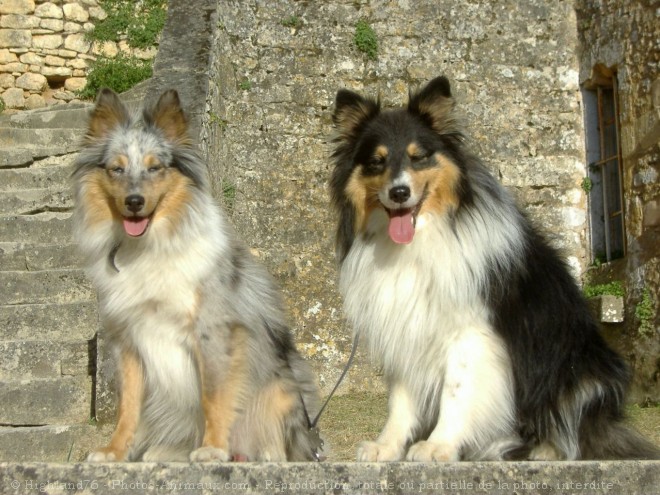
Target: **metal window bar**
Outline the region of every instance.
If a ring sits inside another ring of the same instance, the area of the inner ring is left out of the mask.
[[[625,227],[623,216],[623,193],[621,185],[622,171],[622,165],[619,126],[618,118],[619,114],[616,77],[612,77],[612,96],[613,114],[610,119],[606,117],[604,111],[606,96],[602,86],[597,86],[597,102],[600,155],[600,160],[591,165],[598,166],[602,181],[602,193],[604,230],[605,238],[606,261],[610,261],[614,258],[613,243],[625,256]],[[608,155],[606,129],[610,126],[614,127],[615,138],[613,154]],[[607,171],[607,165],[613,162],[616,163],[616,183],[611,183]],[[619,209],[610,212],[610,193],[618,194]],[[620,229],[616,229],[622,238],[614,239],[613,228],[613,222],[616,218],[619,222]]]

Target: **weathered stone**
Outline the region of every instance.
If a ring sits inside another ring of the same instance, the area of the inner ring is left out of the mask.
[[[41,66],[43,63],[43,57],[40,56],[33,52],[28,52],[20,56],[20,62],[24,64]]]
[[[29,341],[18,341],[0,342],[0,356],[4,356],[0,363],[0,381],[4,381],[52,378],[58,378],[62,376],[85,376],[88,372],[89,360],[88,341],[73,341],[59,342],[31,340]]]
[[[44,66],[41,71],[44,76],[49,77],[55,76],[59,77],[64,78],[70,77],[72,74],[72,70],[67,67],[56,67]]]
[[[107,443],[110,430],[105,431],[92,425],[64,425],[58,426],[21,427],[17,428],[0,427],[0,461],[28,462],[36,460],[40,462],[63,463],[78,461],[83,461],[91,450]]]
[[[15,14],[10,14],[6,15],[0,16],[0,28],[19,29],[31,29],[35,28],[39,26],[39,19],[32,16]]]
[[[64,66],[66,61],[64,58],[58,57],[51,55],[47,55],[44,60],[46,65],[55,66]]]
[[[47,49],[54,49],[59,48],[62,44],[63,40],[61,35],[54,34],[50,35],[44,35],[34,36],[32,42],[32,46],[36,48]]]
[[[10,88],[14,86],[14,77],[10,74],[4,73],[0,73],[0,88]]]
[[[33,110],[46,107],[46,102],[43,96],[39,94],[32,94],[26,98],[25,106],[26,110]]]
[[[96,301],[89,301],[82,303],[60,304],[31,304],[16,306],[10,306],[0,305],[0,340],[28,341],[38,339],[58,341],[73,340],[89,340],[93,338],[98,328],[98,313]],[[75,254],[75,248],[71,251]]]
[[[11,52],[7,49],[0,49],[0,64],[4,64],[13,63],[18,61],[18,58],[16,54]]]
[[[1,96],[3,101],[6,108],[12,108],[17,109],[24,108],[25,103],[24,92],[21,88],[8,88]]]
[[[0,424],[6,425],[73,424],[85,424],[90,418],[91,380],[86,376],[76,376],[47,379],[14,381],[8,382],[0,380],[0,401],[4,406],[0,410]]]
[[[0,0],[0,14],[4,15],[7,14],[28,14],[34,12],[35,8],[35,4],[34,0]]]
[[[15,86],[32,92],[39,92],[43,90],[48,87],[47,79],[41,74],[26,73],[22,75],[15,80]]]
[[[119,52],[116,42],[111,41],[100,42],[95,42],[92,46],[92,53],[95,55],[101,55],[110,58],[114,58]]]
[[[85,87],[87,83],[87,79],[83,77],[73,77],[66,80],[64,85],[65,89],[72,92],[76,92],[81,90]]]
[[[68,3],[63,6],[62,9],[63,10],[65,19],[81,23],[81,22],[85,22],[89,19],[89,15],[87,11],[80,4],[76,3]]]
[[[31,46],[33,39],[29,30],[17,29],[0,29],[0,48],[6,48],[27,47]]]
[[[64,30],[64,22],[60,19],[52,19],[42,19],[40,23],[40,27],[49,31],[56,32],[60,32]]]
[[[428,493],[446,495],[486,493],[491,495],[532,494],[536,495],[571,494],[595,495],[608,493],[625,494],[653,494],[660,483],[660,463],[656,461],[515,462],[498,463],[490,462],[420,463],[413,462],[343,463],[324,462],[290,463],[262,463],[258,462],[236,463],[124,463],[70,463],[58,459],[57,463],[30,462],[0,464],[0,481],[7,495],[23,495],[37,490],[52,493],[109,494],[118,493],[153,495],[164,492],[200,494],[206,493],[251,494],[293,493],[301,495],[332,495],[391,493],[401,494]],[[66,437],[61,442],[70,446],[72,441]]]
[[[20,63],[12,63],[0,65],[0,72],[11,73],[22,73],[27,71],[28,65]]]
[[[45,2],[36,7],[35,12],[36,17],[44,18],[61,19],[64,17],[63,10],[61,6],[50,2]]]
[[[107,18],[107,14],[101,7],[95,6],[90,6],[88,11],[91,19],[101,21]]]
[[[82,25],[75,22],[69,21],[64,23],[64,28],[63,26],[64,32],[65,30],[67,34],[76,33],[80,33],[84,31],[84,29]]]
[[[91,42],[86,38],[84,34],[73,34],[66,37],[64,44],[64,48],[70,50],[75,51],[79,53],[87,53],[91,46]]]

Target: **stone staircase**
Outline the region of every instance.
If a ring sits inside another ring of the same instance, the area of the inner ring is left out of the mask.
[[[48,109],[0,117],[0,404],[0,460],[39,459],[51,461],[75,460],[83,456],[97,430],[93,423],[97,314],[95,295],[81,268],[71,237],[71,211],[73,203],[69,179],[71,167],[86,123],[88,105],[69,106],[64,109]]]

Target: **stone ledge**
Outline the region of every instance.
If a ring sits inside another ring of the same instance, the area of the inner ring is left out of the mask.
[[[160,464],[150,463],[92,464],[0,463],[0,490],[6,494],[40,493],[93,494],[118,493],[127,494],[184,493],[188,494],[215,493],[285,493],[308,494],[403,493],[459,494],[485,493],[498,495],[523,494],[656,494],[660,481],[660,461],[586,461],[576,462],[452,463],[448,464],[400,463],[207,463],[203,464],[171,463]]]

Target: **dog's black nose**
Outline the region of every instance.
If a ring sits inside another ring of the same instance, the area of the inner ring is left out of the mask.
[[[394,187],[390,189],[389,194],[389,198],[394,202],[402,204],[410,198],[410,188],[405,185],[400,185]]]
[[[125,197],[125,204],[128,209],[129,210],[134,213],[138,213],[144,206],[145,200],[143,196],[137,194],[133,194]]]

